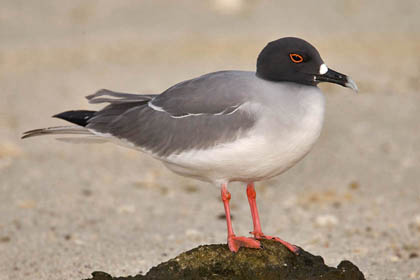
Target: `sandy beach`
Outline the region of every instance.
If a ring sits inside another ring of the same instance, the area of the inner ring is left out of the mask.
[[[151,94],[161,92],[177,82],[214,71],[231,69],[254,70],[257,55],[267,42],[284,36],[296,36],[306,39],[317,47],[328,66],[352,77],[360,87],[357,95],[340,86],[320,85],[326,95],[327,107],[323,132],[312,153],[282,176],[255,184],[263,229],[268,234],[278,236],[323,257],[327,264],[335,266],[343,259],[351,260],[371,280],[420,279],[420,1],[259,1],[255,0],[159,1],[13,1],[5,0],[0,10],[0,279],[87,279],[92,271],[101,270],[117,276],[136,274],[201,244],[225,243],[226,233],[218,187],[172,174],[159,162],[145,154],[111,144],[67,144],[48,137],[20,140],[21,134],[29,129],[66,124],[49,116],[70,109],[100,109],[87,103],[85,96],[103,88],[124,92]],[[239,234],[247,234],[252,226],[244,185],[235,183],[230,186],[234,229]]]

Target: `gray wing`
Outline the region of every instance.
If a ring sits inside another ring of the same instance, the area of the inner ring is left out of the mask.
[[[249,72],[239,71],[222,71],[204,75],[197,78],[185,81],[175,85],[165,91],[154,99],[151,103],[157,108],[167,112],[175,117],[181,117],[189,115],[208,114],[228,114],[235,110],[246,101],[247,82],[249,79]]]
[[[108,133],[116,137],[127,141],[142,149],[162,157],[180,153],[184,151],[199,149],[206,149],[221,143],[231,142],[244,135],[255,124],[255,116],[239,107],[247,101],[244,95],[233,87],[235,83],[230,75],[223,72],[217,72],[175,85],[153,99],[114,103],[108,100],[111,104],[95,114],[86,127],[100,133]]]

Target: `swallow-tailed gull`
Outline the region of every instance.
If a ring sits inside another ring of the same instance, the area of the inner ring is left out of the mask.
[[[317,50],[309,43],[299,38],[285,37],[268,43],[258,56],[256,71],[221,71],[208,74],[176,84],[158,95],[148,95],[121,93],[103,89],[87,97],[90,103],[109,103],[99,111],[76,110],[64,112],[53,116],[70,122],[75,125],[44,128],[25,132],[23,138],[51,134],[76,134],[86,140],[115,141],[139,150],[159,160],[172,171],[178,174],[209,182],[221,187],[221,196],[225,209],[228,235],[227,240],[230,250],[236,252],[241,247],[260,248],[259,239],[267,238],[279,241],[296,254],[299,248],[278,238],[266,235],[262,232],[256,202],[254,182],[274,177],[282,173],[294,165],[310,151],[321,132],[325,109],[324,96],[317,85],[321,82],[335,83],[357,91],[357,87],[351,78],[327,67]],[[253,237],[235,236],[232,226],[229,203],[231,196],[226,186],[232,181],[239,181],[247,184],[246,191],[251,211],[254,228],[252,232]]]

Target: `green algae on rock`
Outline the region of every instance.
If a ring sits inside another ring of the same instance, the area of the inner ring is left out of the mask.
[[[364,276],[355,265],[348,261],[342,261],[337,268],[329,267],[325,265],[322,257],[313,255],[301,249],[300,254],[296,255],[292,253],[280,243],[269,240],[261,240],[263,248],[259,250],[246,248],[241,248],[237,253],[233,253],[228,249],[227,245],[203,245],[183,253],[176,257],[155,267],[151,268],[146,275],[140,275],[124,277],[113,277],[104,272],[93,272],[91,280],[140,280],[177,279],[188,280],[192,279],[221,280],[227,279],[232,280],[257,280],[261,279],[266,280],[315,280],[319,279],[328,280],[365,280]]]

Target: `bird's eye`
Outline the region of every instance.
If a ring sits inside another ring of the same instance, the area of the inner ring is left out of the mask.
[[[290,53],[289,56],[291,60],[295,63],[300,63],[304,61],[303,57],[301,55],[294,53]]]

